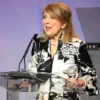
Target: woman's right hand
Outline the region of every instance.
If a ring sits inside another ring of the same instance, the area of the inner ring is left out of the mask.
[[[29,86],[29,84],[32,84],[27,81],[23,81],[19,86],[19,88],[28,88]]]

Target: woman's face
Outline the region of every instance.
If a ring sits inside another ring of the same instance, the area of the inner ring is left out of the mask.
[[[45,12],[44,11],[43,17],[43,21],[42,19],[43,25],[43,27],[45,34],[51,38],[53,37],[57,37],[61,34],[61,30],[65,27],[65,24],[63,24],[59,21],[49,14]]]

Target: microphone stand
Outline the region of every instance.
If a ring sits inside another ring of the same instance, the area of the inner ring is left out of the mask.
[[[34,41],[32,40],[36,40],[38,35],[39,34],[34,34],[34,35],[31,39],[29,43],[27,48],[26,48],[25,52],[22,57],[19,63],[18,70],[16,71],[20,72],[20,65],[23,60],[24,60],[24,66],[23,71],[26,72],[26,64],[25,59],[30,47],[32,42]]]

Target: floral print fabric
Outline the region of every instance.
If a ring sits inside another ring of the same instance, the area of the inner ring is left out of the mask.
[[[64,78],[69,78],[73,77],[77,79],[79,78],[84,80],[85,81],[85,85],[86,86],[82,87],[86,92],[89,96],[96,95],[98,94],[98,89],[96,85],[96,71],[94,66],[93,65],[89,55],[87,51],[86,46],[84,42],[78,39],[74,38],[70,41],[65,44],[64,44],[60,42],[58,43],[58,47],[56,52],[54,56],[51,68],[52,68],[51,72],[53,75],[47,79],[47,81],[43,84],[39,84],[39,88],[38,89],[42,94],[48,93],[48,99],[45,100],[79,100],[80,98],[78,93],[72,93],[66,92],[65,85],[66,84],[64,80]],[[29,63],[28,71],[34,72],[34,69],[38,74],[38,71],[37,71],[40,65],[41,66],[43,63],[45,67],[46,66],[45,62],[49,59],[51,59],[50,52],[50,46],[49,42],[47,42],[42,45],[40,44],[41,45],[39,49],[38,53],[34,54],[31,58],[30,62]],[[40,93],[39,93],[37,97],[39,98],[36,100],[44,100],[46,99],[40,99],[44,97],[42,96],[41,98]],[[81,72],[81,77],[79,77],[79,72]],[[43,68],[42,71],[43,73]],[[53,99],[50,99],[51,98]]]

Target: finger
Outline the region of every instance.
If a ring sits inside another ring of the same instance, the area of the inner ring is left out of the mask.
[[[20,88],[23,86],[20,84],[19,87]]]
[[[27,83],[25,87],[28,87],[30,85],[28,84]]]

